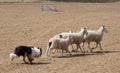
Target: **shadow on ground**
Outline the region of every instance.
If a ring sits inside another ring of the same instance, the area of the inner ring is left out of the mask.
[[[50,1],[63,2],[77,2],[90,3],[108,3],[115,2],[119,2],[120,0],[50,0]]]
[[[28,63],[20,63],[23,64],[34,65],[39,65],[50,64],[49,62],[43,63],[44,62],[39,62],[37,63],[33,62],[32,64]]]
[[[80,54],[76,53],[78,54],[74,54],[71,56],[67,55],[69,56],[60,56],[54,58],[65,58],[78,57],[90,56],[95,55],[103,55],[109,53],[119,53],[120,51],[96,51],[92,53]]]

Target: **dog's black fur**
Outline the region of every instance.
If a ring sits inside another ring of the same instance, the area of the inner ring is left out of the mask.
[[[30,55],[32,54],[32,49],[30,49],[34,47],[23,46],[19,46],[15,48],[14,55],[15,53],[18,57],[23,56],[23,60],[26,64],[27,63],[25,59],[26,55],[27,57],[31,64],[33,60]]]
[[[32,48],[33,47],[22,46],[18,46],[20,47],[16,47],[14,53],[15,54],[18,56],[23,56],[24,57],[26,55],[31,55],[32,51],[31,47]]]

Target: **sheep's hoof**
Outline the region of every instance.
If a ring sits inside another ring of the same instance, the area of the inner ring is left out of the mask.
[[[72,50],[71,52],[78,52],[76,50]]]
[[[28,62],[25,62],[25,64],[28,64]]]
[[[90,49],[94,49],[96,48],[92,48]]]
[[[34,62],[30,62],[31,66],[33,63]]]
[[[82,53],[82,56],[86,56],[85,52],[83,55]]]
[[[90,52],[93,53],[93,50],[91,48]]]

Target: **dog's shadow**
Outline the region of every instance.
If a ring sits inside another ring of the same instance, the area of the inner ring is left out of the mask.
[[[77,53],[78,54],[74,54],[70,56],[60,56],[56,58],[65,58],[78,57],[90,56],[97,55],[102,55],[110,53],[119,53],[120,51],[96,51],[92,53],[79,54]]]
[[[20,63],[22,64],[33,65],[40,65],[51,64],[48,62],[44,63],[46,62],[34,62],[32,63]]]

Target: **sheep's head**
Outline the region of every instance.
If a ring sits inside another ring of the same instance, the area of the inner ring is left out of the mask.
[[[61,38],[64,36],[60,35],[58,36]]]
[[[70,30],[69,33],[73,33],[74,32]]]
[[[103,32],[106,32],[107,34],[108,31],[106,27],[104,26],[102,26]]]
[[[86,28],[81,28],[81,32],[84,34],[82,35],[86,34],[87,36],[88,33]]]

